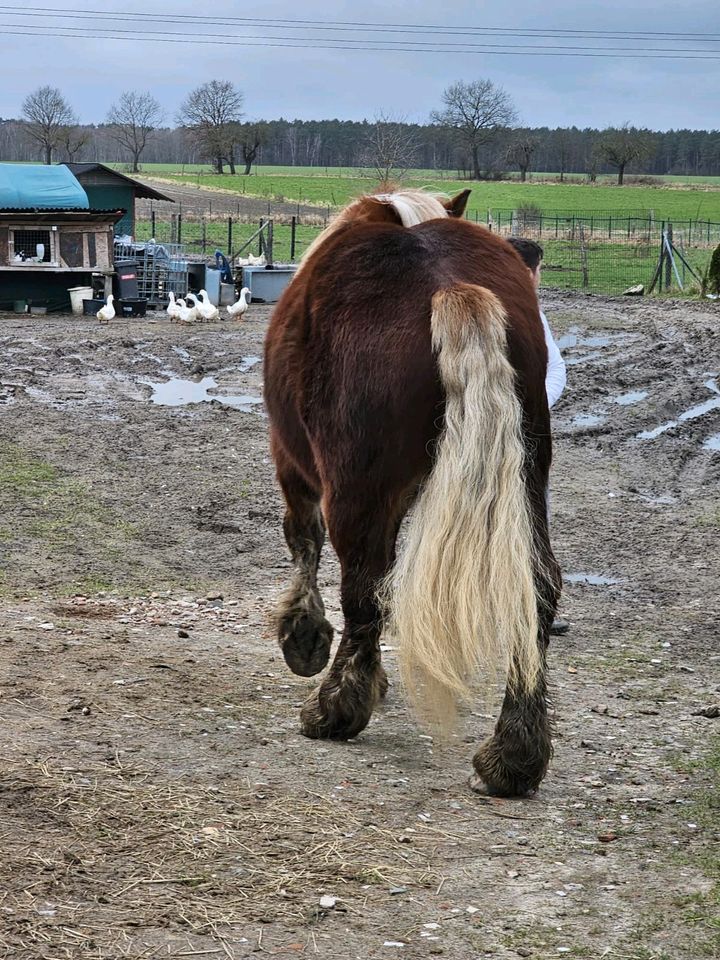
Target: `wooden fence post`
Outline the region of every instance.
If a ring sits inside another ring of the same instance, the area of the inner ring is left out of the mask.
[[[293,263],[295,259],[296,245],[296,217],[292,215],[291,222],[290,252],[290,259]]]
[[[273,264],[273,219],[269,219],[267,223],[267,237],[266,248],[267,250],[266,257],[268,264]]]
[[[672,282],[672,262],[668,252],[668,246],[672,247],[673,235],[673,227],[671,222],[668,222],[666,230],[664,231],[667,241],[664,245],[665,261],[665,289],[670,290]]]

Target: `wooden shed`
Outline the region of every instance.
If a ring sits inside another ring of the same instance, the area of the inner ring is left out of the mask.
[[[66,167],[14,164],[0,164],[0,308],[9,309],[17,299],[45,305],[50,309],[69,308],[69,287],[90,285],[92,273],[104,274],[108,291],[114,270],[113,251],[114,226],[123,218],[124,209],[91,209],[87,196],[71,172]]]
[[[63,163],[73,174],[87,194],[91,208],[104,209],[124,209],[124,216],[115,224],[115,234],[119,236],[126,235],[135,236],[135,200],[139,198],[174,202],[172,198],[101,163]]]

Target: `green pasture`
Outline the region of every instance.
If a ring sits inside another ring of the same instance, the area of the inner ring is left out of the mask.
[[[364,174],[370,176],[369,171],[356,167],[254,165],[249,179],[259,175],[268,176],[298,176],[305,177],[362,179]],[[142,165],[143,172],[149,175],[163,176],[167,175],[192,176],[199,174],[210,177],[216,176],[208,164],[152,163]],[[697,186],[715,186],[720,188],[720,176],[652,175],[652,179],[666,183],[690,187]],[[412,180],[428,178],[445,181],[457,181],[458,177],[456,171],[416,168],[408,171],[408,175]],[[539,171],[529,174],[533,183],[555,182],[559,180],[560,172]],[[616,174],[598,174],[595,186],[611,186],[616,184]],[[586,183],[587,175],[579,173],[564,173],[565,181]],[[508,171],[505,180],[519,182],[519,172]],[[125,170],[126,165],[121,163],[107,164],[121,171]],[[626,175],[626,179],[630,180],[643,174],[631,173]]]
[[[720,177],[717,190],[711,183],[698,183],[694,188],[685,181],[676,185],[619,187],[605,182],[590,184],[577,182],[555,183],[532,181],[524,184],[517,181],[488,182],[465,181],[439,176],[437,171],[421,171],[406,179],[405,184],[451,193],[467,188],[472,190],[468,210],[469,216],[485,219],[488,210],[505,210],[527,205],[538,207],[545,214],[576,212],[585,215],[608,213],[619,216],[646,215],[652,211],[656,219],[684,220],[697,219],[720,221]],[[335,207],[344,205],[361,193],[374,190],[378,184],[372,177],[358,175],[357,169],[351,177],[346,169],[332,170],[326,174],[302,172],[309,168],[294,168],[292,173],[284,172],[291,168],[261,168],[250,176],[215,175],[200,167],[182,172],[171,165],[147,165],[143,171],[149,176],[157,176],[167,181],[225,190],[274,202],[286,202]]]

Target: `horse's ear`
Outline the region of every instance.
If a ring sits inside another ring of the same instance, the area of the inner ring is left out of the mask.
[[[461,218],[464,214],[471,191],[471,189],[466,189],[458,194],[454,197],[442,203],[447,210],[450,217]]]

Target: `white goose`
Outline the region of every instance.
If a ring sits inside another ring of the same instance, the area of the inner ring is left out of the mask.
[[[188,292],[186,296],[186,301],[192,301],[192,307],[190,307],[190,319],[185,322],[195,323],[202,319],[200,308],[200,302],[196,296],[192,293]]]
[[[194,312],[194,309],[188,308],[184,299],[181,298],[177,300],[178,314],[178,320],[182,323],[191,323],[192,321],[191,317]]]
[[[166,312],[171,322],[178,320],[180,316],[178,303],[175,299],[174,292],[171,291],[169,295],[169,300]]]
[[[113,304],[114,296],[112,294],[108,295],[106,304],[97,312],[97,319],[102,322],[108,322],[114,318],[116,314]]]
[[[198,310],[205,321],[214,321],[219,319],[220,314],[218,308],[210,302],[207,292],[204,289],[199,291],[199,296],[202,300],[198,305]]]
[[[242,317],[247,310],[251,299],[251,292],[249,288],[246,287],[241,290],[238,300],[233,304],[227,307],[227,312],[229,319]]]

